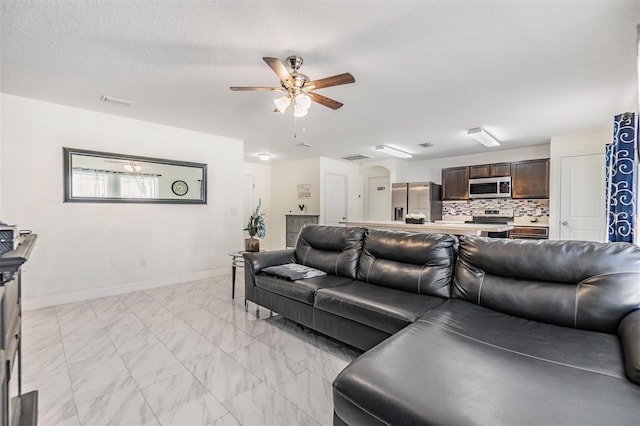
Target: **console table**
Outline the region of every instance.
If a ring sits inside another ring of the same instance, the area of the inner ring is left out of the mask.
[[[319,219],[319,215],[290,214],[286,216],[286,247],[295,247],[298,234],[301,228],[306,224],[318,224]]]
[[[2,426],[17,425],[37,425],[37,390],[23,394],[21,384],[22,361],[21,354],[21,289],[22,285],[21,270],[22,265],[28,260],[37,238],[34,233],[26,236],[20,245],[14,250],[0,255],[0,360],[2,364],[0,371],[0,400],[2,404]]]

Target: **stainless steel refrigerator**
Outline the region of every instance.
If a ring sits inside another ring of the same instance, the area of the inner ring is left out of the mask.
[[[404,221],[407,214],[424,214],[428,223],[442,218],[441,186],[432,182],[411,182],[409,183],[396,183],[392,184],[392,220],[397,221]]]

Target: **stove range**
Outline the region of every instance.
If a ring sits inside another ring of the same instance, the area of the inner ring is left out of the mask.
[[[513,209],[477,209],[472,211],[473,219],[469,221],[465,221],[465,223],[478,224],[506,224],[511,221],[513,221]],[[494,238],[508,238],[509,234],[507,230],[502,232],[489,232],[487,236]]]

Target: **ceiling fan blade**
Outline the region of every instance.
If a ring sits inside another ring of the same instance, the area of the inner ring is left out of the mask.
[[[263,57],[263,59],[272,69],[277,75],[283,84],[288,87],[293,87],[295,83],[292,77],[281,60],[277,58],[267,57]]]
[[[231,92],[232,91],[282,91],[285,90],[281,87],[237,87],[234,86],[230,87]]]
[[[312,90],[323,88],[353,83],[355,82],[355,78],[349,73],[341,74],[325,78],[308,82],[303,86],[305,89]]]
[[[343,104],[339,102],[319,94],[312,92],[307,92],[307,95],[310,96],[312,100],[322,105],[335,110],[338,109],[343,106]]]

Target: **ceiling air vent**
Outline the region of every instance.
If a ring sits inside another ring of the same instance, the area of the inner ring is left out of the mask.
[[[369,159],[373,157],[367,155],[361,154],[356,154],[350,156],[342,157],[343,160],[354,161]]]
[[[427,142],[419,144],[419,146],[426,148],[433,147],[434,145],[434,144]]]

